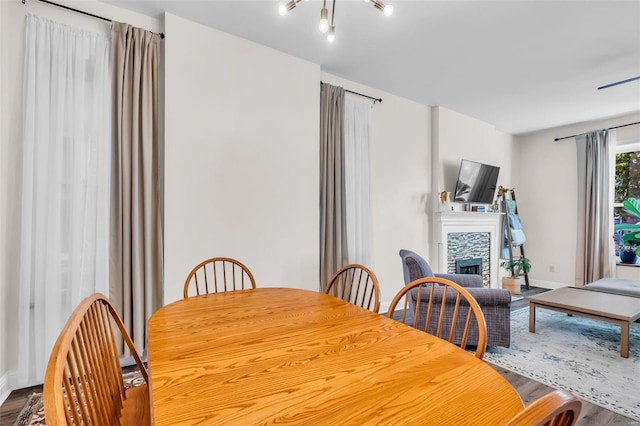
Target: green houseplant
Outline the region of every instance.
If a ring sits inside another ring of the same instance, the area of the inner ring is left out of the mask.
[[[519,257],[515,257],[509,260],[501,262],[500,266],[504,268],[509,271],[512,277],[517,277],[529,272],[531,269],[531,263],[529,259],[523,256]]]
[[[615,224],[614,231],[623,231],[622,238],[622,247],[620,247],[620,253],[621,261],[628,263],[635,263],[637,256],[640,256],[640,222],[636,223],[625,223]],[[631,215],[640,218],[640,199],[636,198],[630,198],[623,201],[623,206],[626,212]]]
[[[530,271],[532,266],[530,260],[523,256],[511,258],[500,263],[500,266],[509,271],[510,275],[502,278],[502,287],[508,290],[513,294],[520,294],[520,276]]]

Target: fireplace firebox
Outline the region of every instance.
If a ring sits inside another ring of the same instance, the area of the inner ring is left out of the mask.
[[[469,274],[482,275],[482,258],[474,258],[470,259],[460,259],[456,260],[456,273],[461,274]]]

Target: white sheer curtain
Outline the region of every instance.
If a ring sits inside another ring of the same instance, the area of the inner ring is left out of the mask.
[[[370,152],[371,101],[352,95],[346,94],[345,99],[345,106],[343,126],[344,134],[345,187],[347,250],[349,263],[359,263],[370,267],[372,256],[371,250],[372,244],[372,220],[370,170]]]
[[[108,293],[109,184],[111,133],[110,44],[108,34],[96,34],[31,15],[27,17],[24,73],[23,126],[23,171],[19,316],[19,360],[17,381],[24,386],[42,382],[51,348],[68,317],[83,298],[95,292]]]

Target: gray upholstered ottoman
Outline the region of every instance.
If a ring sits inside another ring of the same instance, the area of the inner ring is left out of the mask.
[[[603,278],[592,283],[585,285],[584,288],[590,290],[611,293],[629,296],[640,297],[640,281],[609,278]]]

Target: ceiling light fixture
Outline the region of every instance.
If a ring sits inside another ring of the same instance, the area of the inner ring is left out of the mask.
[[[390,16],[394,13],[393,12],[394,9],[392,5],[385,5],[382,1],[376,0],[366,0],[372,2],[376,8],[383,12],[385,16]]]
[[[335,39],[335,27],[334,23],[335,9],[335,0],[333,0],[332,5],[332,12],[331,23],[329,27],[329,33],[327,37],[328,42],[333,43]]]
[[[321,10],[320,20],[319,25],[319,29],[322,33],[326,33],[327,32],[329,28],[328,15],[328,11],[326,7],[326,0],[323,0],[323,6]],[[334,0],[334,4],[335,4],[335,0]]]
[[[334,23],[335,11],[335,6],[336,0],[332,0],[332,5],[331,22],[328,18],[328,10],[326,6],[327,0],[323,0],[320,16],[319,27],[320,32],[324,33],[328,33],[327,38],[329,42],[334,42],[335,38],[335,27]],[[381,11],[386,16],[391,16],[395,8],[391,5],[385,5],[381,0],[365,0],[363,1],[373,3],[374,7]],[[279,7],[279,12],[281,16],[285,15],[291,10],[295,8],[302,0],[291,0],[285,4],[281,4]]]

